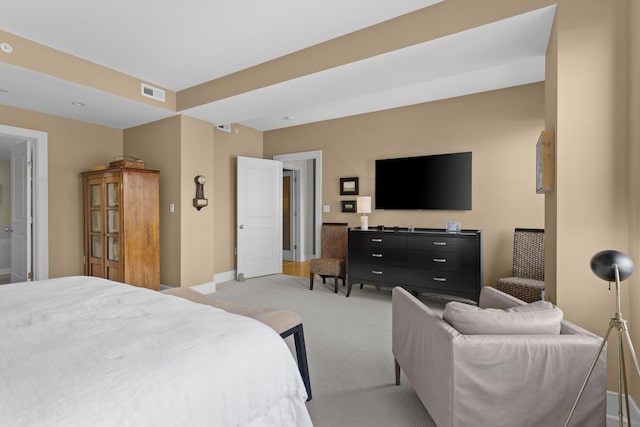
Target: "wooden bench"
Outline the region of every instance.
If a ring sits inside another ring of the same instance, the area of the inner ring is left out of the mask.
[[[272,328],[284,339],[290,335],[294,336],[297,361],[300,373],[305,386],[308,397],[307,400],[311,400],[312,395],[311,391],[302,321],[302,318],[296,313],[284,310],[246,306],[232,303],[217,299],[207,295],[202,294],[189,288],[181,287],[163,290],[162,293],[173,295],[198,303],[212,306],[228,312],[252,318],[261,322]]]

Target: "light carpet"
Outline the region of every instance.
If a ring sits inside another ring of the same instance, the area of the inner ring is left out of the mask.
[[[391,290],[366,286],[361,290],[355,286],[349,298],[345,298],[346,288],[341,285],[338,295],[333,292],[333,279],[328,280],[326,285],[316,279],[313,292],[308,289],[308,279],[293,276],[273,275],[239,282],[233,281],[218,284],[216,293],[212,294],[217,298],[240,304],[291,310],[301,315],[303,320],[313,398],[307,405],[315,427],[362,426],[396,427],[436,426],[405,376],[401,378],[402,385],[395,386],[394,361],[391,349]],[[420,297],[425,303],[440,312],[446,301],[441,299]],[[294,347],[292,338],[287,338],[287,343],[293,352]]]

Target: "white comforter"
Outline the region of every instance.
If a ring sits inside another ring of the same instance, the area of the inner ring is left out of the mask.
[[[209,426],[303,426],[312,424],[305,406],[306,393],[293,356],[284,342],[273,330],[257,321],[176,297],[101,279],[85,277],[69,277],[35,282],[0,286],[0,426],[80,426],[87,427],[110,426],[175,426],[186,427]]]

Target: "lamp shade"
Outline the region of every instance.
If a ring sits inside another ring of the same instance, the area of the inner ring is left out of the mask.
[[[616,280],[615,273],[614,264],[618,265],[619,277],[620,281],[624,281],[633,274],[634,266],[633,261],[626,255],[621,252],[614,250],[604,250],[595,254],[592,258],[590,263],[591,269],[595,275],[604,280],[611,282]]]
[[[357,197],[357,213],[365,213],[363,214],[371,213],[371,197],[369,196],[361,196]]]

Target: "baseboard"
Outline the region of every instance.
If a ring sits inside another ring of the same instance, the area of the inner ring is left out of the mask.
[[[203,294],[208,294],[216,292],[216,283],[217,282],[214,281],[210,282],[197,285],[191,286],[190,289],[194,290]]]
[[[611,391],[607,391],[607,395],[606,399],[607,405],[607,427],[612,426],[619,426],[618,405],[618,393]],[[629,401],[630,412],[632,420],[637,420],[633,423],[640,421],[640,411],[634,400],[630,396]],[[625,403],[623,399],[623,414],[627,414],[626,413]],[[624,425],[628,425],[625,419]]]
[[[224,272],[222,273],[218,273],[214,275],[214,282],[217,283],[221,283],[229,281],[235,280],[236,276],[236,272],[235,270],[231,270],[231,271]]]

